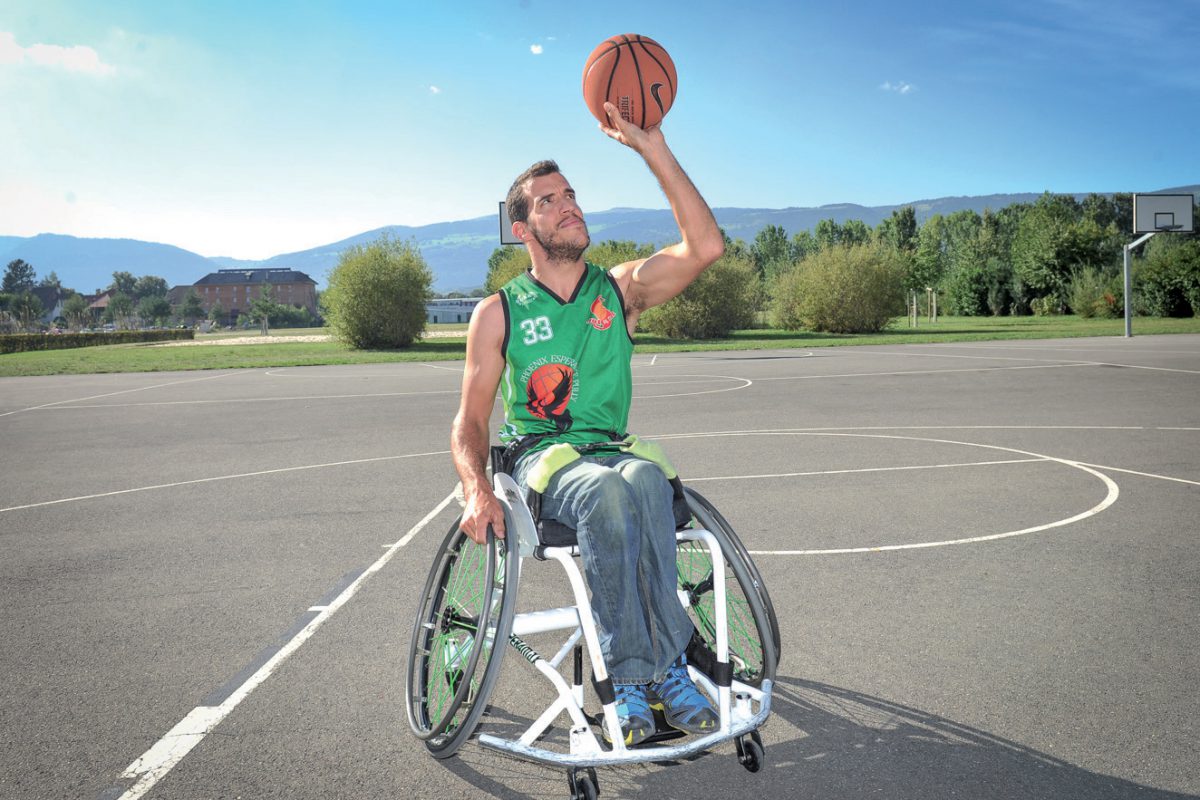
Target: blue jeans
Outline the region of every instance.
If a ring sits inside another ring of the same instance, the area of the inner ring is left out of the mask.
[[[677,595],[676,546],[671,486],[659,466],[625,453],[611,456],[582,457],[553,475],[543,495],[542,517],[554,519],[575,528],[601,646],[610,677],[615,684],[642,684],[663,681],[667,668],[684,652],[694,628]],[[521,484],[541,453],[533,453],[519,459],[514,478]]]

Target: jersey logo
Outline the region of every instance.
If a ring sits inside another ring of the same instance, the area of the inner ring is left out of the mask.
[[[587,320],[587,323],[597,330],[602,331],[609,329],[616,314],[612,311],[606,308],[604,304],[604,299],[602,295],[598,295],[591,305],[590,310],[593,317]]]
[[[535,369],[527,382],[527,399],[526,408],[533,416],[553,422],[559,431],[564,431],[570,428],[573,420],[568,407],[574,383],[574,369],[566,364],[556,363],[548,363]]]
[[[532,291],[527,292],[521,292],[515,295],[515,302],[523,307],[525,307],[537,299],[537,293]]]

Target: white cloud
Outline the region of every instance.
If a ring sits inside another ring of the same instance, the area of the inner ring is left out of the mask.
[[[538,44],[532,44],[530,48],[531,53],[535,55],[539,55],[543,53],[544,49],[542,45]]]
[[[906,95],[916,90],[915,86],[906,82],[894,82],[886,81],[878,87],[882,90],[895,92],[902,95]]]
[[[24,48],[17,43],[14,33],[0,32],[0,64],[30,64],[36,66],[62,69],[69,71],[104,76],[113,74],[117,70],[113,66],[103,62],[97,52],[91,47],[80,45],[69,47],[37,43]]]
[[[435,85],[430,85],[429,88],[430,94],[437,95],[441,93],[441,88]]]

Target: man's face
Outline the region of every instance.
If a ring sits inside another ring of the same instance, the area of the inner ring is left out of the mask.
[[[552,173],[531,179],[528,188],[530,207],[526,225],[530,233],[552,261],[576,262],[590,244],[590,237],[581,211],[575,200],[575,192],[561,173]]]

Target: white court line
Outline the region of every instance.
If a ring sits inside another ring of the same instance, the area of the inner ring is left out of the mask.
[[[927,370],[911,370],[884,372],[869,372],[834,374],[822,374],[757,378],[758,382],[793,380],[808,380],[838,378],[872,377],[941,374],[968,373],[995,371],[1023,370],[1094,366],[1090,363],[1048,364],[994,367],[933,369]]]
[[[1200,486],[1200,481],[1196,481],[1168,476],[1103,465],[1085,464],[1078,462],[1082,466],[1088,466],[1107,471],[1111,471],[1174,482],[1198,486]]]
[[[769,479],[796,477],[807,477],[885,472],[942,469],[966,467],[1047,462],[1051,459],[1035,458],[944,464],[920,465],[832,470],[764,474],[702,477],[688,477],[687,484],[699,482]]]
[[[0,417],[6,416],[27,411],[40,410],[70,404],[136,392],[222,378],[245,373],[245,371],[231,372],[158,384],[68,400],[58,401],[37,406],[0,413]]]
[[[985,356],[974,356],[955,354],[911,352],[870,351],[874,354],[890,356],[907,357],[945,358],[987,360],[1038,361],[1050,361],[1050,359],[1038,359],[1019,357]],[[1127,364],[1104,361],[1087,361],[1076,364],[1062,365],[1060,366],[1104,366],[1188,374],[1200,374],[1200,370],[1194,370]]]
[[[883,434],[841,433],[817,431],[775,430],[771,431],[735,431],[718,434],[706,433],[679,434],[656,437],[662,439],[704,438],[714,436],[729,436],[784,435],[887,439],[956,445],[1008,452],[1031,457],[1029,461],[1045,461],[1058,463],[1091,474],[1103,482],[1107,488],[1106,497],[1093,507],[1068,518],[1020,530],[980,536],[930,542],[845,548],[790,550],[750,550],[750,554],[767,555],[832,555],[882,552],[928,548],[991,541],[1019,536],[1069,525],[1100,513],[1115,503],[1119,496],[1119,487],[1112,479],[1097,470],[1075,461],[1003,446],[971,442],[920,437]]]
[[[108,497],[154,490],[173,488],[182,486],[292,472],[331,467],[406,459],[429,456],[449,455],[450,451],[435,451],[425,453],[407,454],[315,464],[204,478],[126,489],[15,506],[0,509],[0,513]]]
[[[126,769],[122,776],[127,779],[135,779],[135,783],[120,796],[117,800],[136,800],[144,795],[193,749],[255,689],[265,681],[335,613],[352,598],[370,576],[379,571],[402,548],[454,500],[453,491],[333,600],[312,620],[218,706],[200,706],[194,709]]]
[[[74,405],[48,410],[98,409],[132,407],[155,406],[205,405],[297,401],[341,399],[354,399],[453,394],[460,394],[460,389],[404,392],[394,392],[270,397],[201,399],[170,401],[153,401],[133,403],[117,403]]]

